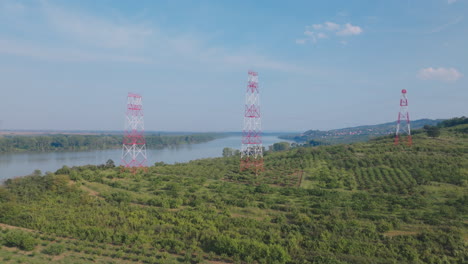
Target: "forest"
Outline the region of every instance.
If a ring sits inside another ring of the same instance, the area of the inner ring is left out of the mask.
[[[118,148],[122,147],[123,135],[68,135],[53,135],[24,136],[12,135],[0,136],[0,153],[28,151],[42,152],[51,151],[67,151],[90,150]],[[213,140],[222,136],[222,134],[206,133],[200,134],[174,135],[161,135],[149,134],[145,136],[147,148],[160,148],[176,146],[186,144],[202,143]]]
[[[31,175],[7,180],[0,189],[0,263],[11,263],[260,263],[264,264],[343,263],[468,263],[468,125],[463,118],[457,121],[449,120],[439,124],[440,133],[436,138],[421,130],[413,136],[413,147],[403,144],[395,146],[391,137],[380,137],[367,142],[319,146],[297,146],[284,150],[281,146],[265,153],[265,171],[257,175],[248,171],[239,172],[239,157],[230,155],[220,158],[204,159],[170,165],[159,162],[146,169],[131,173],[113,165],[111,161],[99,166],[64,167],[53,173],[42,174],[38,171]]]

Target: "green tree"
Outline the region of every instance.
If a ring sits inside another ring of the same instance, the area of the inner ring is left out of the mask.
[[[112,159],[108,159],[106,162],[105,167],[108,168],[114,168],[115,166],[115,164],[113,160]]]
[[[426,125],[425,124],[424,129],[429,137],[434,137],[432,138],[439,137],[441,133],[441,132],[439,127],[435,126]]]
[[[235,155],[235,151],[237,150],[231,148],[225,147],[224,149],[223,147],[222,156],[225,157],[230,157]]]
[[[282,151],[290,149],[290,143],[288,142],[277,142],[279,143],[274,143],[273,146],[273,151]]]

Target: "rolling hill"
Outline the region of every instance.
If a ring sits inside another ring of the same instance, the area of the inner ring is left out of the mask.
[[[0,263],[260,263],[338,263],[466,263],[468,254],[468,118],[442,121],[439,137],[430,137],[425,133],[414,134],[412,148],[405,145],[394,146],[391,137],[376,138],[368,142],[312,147],[299,146],[287,151],[265,152],[265,171],[258,175],[247,171],[239,172],[239,157],[205,159],[171,165],[159,163],[133,174],[111,165],[67,167],[46,175],[35,175],[9,180],[0,188]]]
[[[377,137],[396,133],[395,132],[396,126],[396,122],[385,123],[376,125],[368,125],[323,131],[319,130],[309,130],[301,134],[291,135],[282,135],[280,138],[289,140],[293,140],[297,142],[308,142],[312,140],[324,144],[350,143],[355,142],[362,142]],[[442,119],[418,119],[420,120],[411,121],[411,129],[419,129],[426,125],[434,126],[444,120]]]

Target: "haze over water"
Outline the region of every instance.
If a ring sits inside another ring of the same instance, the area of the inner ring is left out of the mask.
[[[70,167],[90,164],[95,165],[104,164],[108,159],[112,159],[116,165],[120,164],[122,149],[111,149],[107,150],[57,152],[35,153],[18,153],[0,154],[0,180],[27,175],[38,169],[44,173],[48,171],[54,172],[58,169],[65,165]],[[240,149],[241,137],[235,136],[217,139],[209,142],[161,149],[147,149],[148,161],[147,165],[151,166],[156,162],[174,163],[179,162],[185,162],[196,159],[218,157],[222,156],[222,150],[226,147]],[[266,147],[280,141],[285,141],[273,136],[263,136],[263,145]]]

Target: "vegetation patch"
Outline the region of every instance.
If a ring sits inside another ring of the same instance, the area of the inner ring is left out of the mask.
[[[0,222],[6,224],[0,233],[0,263],[286,263],[290,264],[309,263],[464,263],[468,256],[467,244],[468,224],[468,138],[457,129],[465,123],[452,126],[440,126],[440,137],[434,138],[424,133],[416,133],[413,139],[414,147],[394,146],[391,138],[385,137],[362,143],[313,147],[295,146],[288,150],[268,151],[265,155],[265,171],[257,175],[247,171],[239,172],[239,159],[235,156],[199,160],[173,165],[157,164],[135,174],[122,172],[120,168],[109,166],[85,166],[63,169],[53,173],[7,180],[0,188]]]

